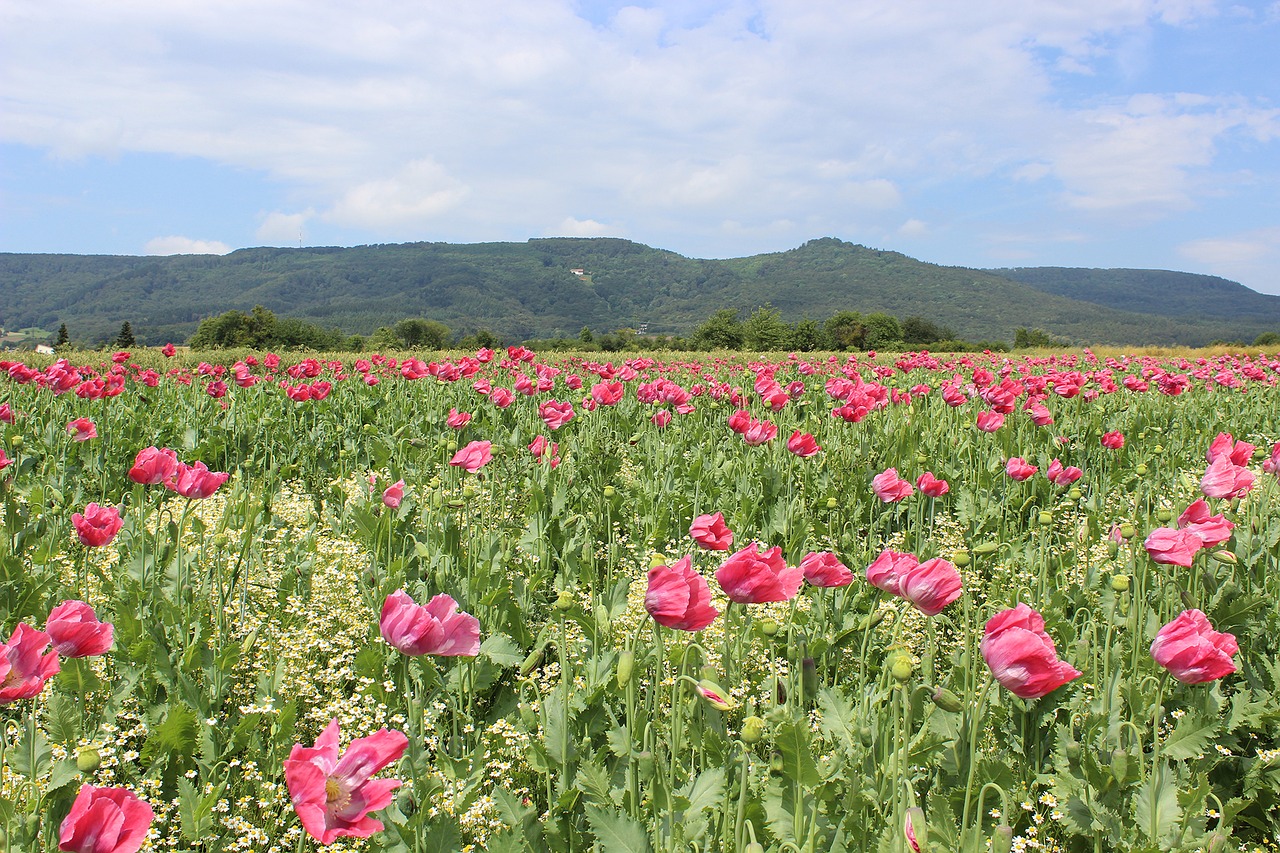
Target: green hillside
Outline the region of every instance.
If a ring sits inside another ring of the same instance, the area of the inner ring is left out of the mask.
[[[1070,286],[1070,270],[1037,279],[1036,270],[986,271],[926,264],[903,255],[824,238],[789,251],[728,260],[698,260],[624,240],[608,238],[550,238],[518,243],[461,244],[423,243],[335,248],[254,248],[219,256],[140,257],[0,254],[0,327],[38,327],[52,332],[66,322],[75,341],[109,340],[126,320],[144,342],[182,341],[192,334],[201,318],[260,304],[278,314],[365,335],[408,316],[440,320],[457,333],[488,329],[508,340],[575,335],[584,325],[600,331],[645,326],[650,333],[687,334],[721,307],[749,310],[771,303],[787,321],[821,319],[842,310],[924,316],[968,339],[1012,339],[1016,327],[1041,328],[1077,343],[1202,344],[1214,339],[1251,340],[1262,332],[1280,330],[1280,297],[1264,296],[1216,278],[1212,287],[1230,287],[1230,299],[1207,290],[1198,303],[1193,297],[1208,277],[1163,272],[1186,298],[1161,296],[1167,284],[1141,271],[1089,271],[1102,277]],[[1127,301],[1116,301],[1117,273],[1130,274]]]

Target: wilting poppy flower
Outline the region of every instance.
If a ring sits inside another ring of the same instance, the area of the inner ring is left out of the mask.
[[[828,552],[811,552],[801,560],[799,567],[806,581],[815,586],[829,588],[846,586],[852,582],[852,571],[842,563],[834,553]]]
[[[788,567],[781,555],[781,548],[776,546],[761,553],[754,542],[731,556],[716,572],[717,581],[731,600],[740,603],[761,603],[790,600],[797,594],[804,579],[802,570],[798,567]]]
[[[1172,621],[1161,628],[1150,648],[1152,657],[1178,680],[1187,684],[1198,684],[1218,679],[1238,670],[1232,658],[1238,652],[1238,645],[1234,635],[1215,631],[1204,613],[1197,609],[1190,609],[1183,612]]]
[[[1012,479],[1016,481],[1024,481],[1030,478],[1038,471],[1037,467],[1029,464],[1022,457],[1011,457],[1006,464],[1006,474]]]
[[[179,463],[175,451],[167,448],[162,449],[152,446],[139,451],[128,473],[129,478],[136,483],[143,485],[153,485],[165,483],[176,475]]]
[[[645,597],[645,608],[655,621],[666,627],[692,632],[704,629],[720,614],[711,604],[710,589],[706,580],[691,568],[691,559],[687,556],[670,566],[660,565],[650,569],[648,573],[648,586]]]
[[[1189,505],[1178,519],[1178,528],[1194,534],[1200,541],[1202,547],[1213,547],[1230,539],[1235,525],[1220,514],[1211,516],[1207,503],[1201,498]]]
[[[1143,545],[1154,562],[1162,564],[1190,567],[1195,556],[1202,546],[1201,540],[1191,530],[1180,530],[1163,527],[1151,531]]]
[[[874,477],[872,481],[872,488],[877,497],[884,502],[898,502],[913,494],[914,490],[909,481],[902,478],[898,475],[896,468],[889,468]]]
[[[934,498],[943,496],[949,492],[949,482],[936,478],[932,472],[925,472],[918,477],[916,484],[921,493]]]
[[[734,533],[726,526],[722,513],[718,512],[713,514],[700,515],[694,519],[689,530],[689,534],[697,544],[706,549],[718,551],[728,550],[732,545]]]
[[[339,754],[339,722],[334,718],[310,749],[296,743],[284,765],[286,784],[295,810],[305,830],[315,839],[328,846],[340,837],[367,837],[383,829],[383,823],[368,815],[387,806],[392,802],[392,792],[402,784],[398,779],[373,780],[372,776],[402,756],[408,744],[408,738],[401,732],[383,728],[369,736],[352,741],[344,754]]]
[[[402,589],[387,595],[380,617],[379,626],[382,637],[392,646],[406,655],[464,656],[473,657],[479,653],[479,622],[477,618],[459,610],[457,602],[447,594],[437,594],[424,606],[419,605]]]
[[[1063,466],[1059,459],[1054,458],[1045,473],[1050,482],[1059,486],[1067,486],[1079,479],[1083,473],[1080,468],[1072,466]]]
[[[213,495],[228,478],[228,472],[211,472],[203,462],[198,461],[191,467],[179,461],[174,479],[165,482],[166,487],[189,499],[204,499]]]
[[[24,623],[19,623],[6,644],[0,646],[0,706],[38,695],[48,679],[60,671],[59,657],[55,651],[46,652],[51,642],[49,635]]]
[[[1124,435],[1118,431],[1113,431],[1105,433],[1101,437],[1100,442],[1103,447],[1114,450],[1119,450],[1124,446],[1125,440]]]
[[[1016,607],[997,614],[986,623],[984,637],[980,644],[981,653],[996,680],[1020,698],[1029,699],[1043,697],[1063,684],[1080,676],[1081,672],[1058,658],[1053,640],[1045,633],[1043,616],[1023,602]]]
[[[85,508],[83,513],[73,513],[71,521],[80,541],[87,547],[98,547],[107,545],[112,541],[123,525],[119,510],[113,506],[104,506],[91,502]]]
[[[66,430],[68,435],[75,441],[80,442],[86,441],[97,437],[96,426],[93,421],[86,417],[82,417],[73,420],[67,424]]]
[[[384,490],[382,497],[383,504],[388,508],[395,509],[401,505],[403,499],[405,486],[405,482],[402,478]]]
[[[85,602],[77,600],[67,600],[52,609],[48,617],[45,630],[51,641],[55,652],[64,657],[75,658],[101,655],[110,649],[113,641],[113,624],[99,621],[93,608]]]
[[[463,468],[471,473],[475,473],[492,459],[491,442],[487,441],[472,441],[458,451],[450,461],[450,465]]]
[[[85,783],[80,789],[70,811],[61,823],[59,833],[59,850],[68,853],[137,853],[145,842],[155,816],[151,805],[126,788],[116,787],[97,787]]]
[[[809,458],[822,451],[817,444],[813,435],[809,433],[803,433],[799,430],[795,430],[787,442],[787,447],[790,452],[801,458]]]
[[[996,431],[1002,427],[1005,419],[1004,415],[998,412],[990,411],[982,411],[977,416],[977,426],[979,430],[990,433]]]
[[[1233,498],[1242,497],[1253,488],[1255,479],[1254,474],[1246,468],[1234,464],[1228,455],[1224,454],[1215,458],[1207,468],[1201,482],[1201,490],[1207,497],[1224,498]]]

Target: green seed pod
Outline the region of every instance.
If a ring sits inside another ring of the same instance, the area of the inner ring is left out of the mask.
[[[990,853],[1010,853],[1013,841],[1013,831],[1011,827],[1002,823],[993,830],[991,840]]]
[[[829,497],[826,502],[826,506],[828,510],[832,510],[836,509],[838,505],[838,500],[834,497]]]
[[[1082,497],[1082,491],[1078,488],[1071,488],[1068,493],[1068,498],[1073,501],[1079,501]]]
[[[635,659],[635,655],[632,650],[626,649],[620,654],[616,670],[616,681],[619,688],[623,688],[630,682],[633,671]]]
[[[604,487],[603,492],[603,496],[608,499],[612,499],[616,495],[616,491],[614,487],[610,485]]]
[[[1152,452],[1157,455],[1163,454],[1165,449],[1162,444],[1157,444],[1152,448]]]
[[[570,591],[566,589],[559,592],[556,600],[553,605],[554,609],[562,612],[570,609],[576,604],[574,596]]]
[[[1037,517],[1037,520],[1040,525],[1045,526],[1052,524],[1053,520],[1053,516],[1051,512],[1047,511],[1040,511]]]
[[[960,712],[964,708],[964,703],[954,692],[942,687],[937,687],[934,691],[931,697],[933,704],[940,709],[952,713]]]
[[[428,482],[428,486],[433,489],[439,488],[441,484],[441,479],[437,476],[433,476]]]
[[[756,623],[758,630],[763,636],[770,637],[777,635],[780,629],[780,624],[775,620],[771,618],[765,618]]]
[[[1111,589],[1117,592],[1127,592],[1130,588],[1130,577],[1125,574],[1116,574],[1111,577],[1110,584]]]
[[[751,715],[744,718],[740,733],[740,739],[747,744],[754,744],[760,741],[765,731],[767,723],[760,717],[755,715]]]
[[[1130,539],[1136,534],[1136,530],[1133,524],[1128,522],[1120,524],[1120,535],[1126,539]]]
[[[916,459],[917,464],[924,465],[927,461],[927,456],[922,453],[918,453]]]
[[[990,542],[985,542],[977,545],[973,548],[973,552],[979,555],[988,555],[993,553],[998,550],[999,546],[998,543]]]
[[[961,549],[954,552],[951,556],[951,561],[955,566],[960,568],[967,567],[971,561],[969,551]]]
[[[899,653],[893,657],[890,663],[890,671],[893,678],[900,683],[905,683],[910,680],[913,670],[913,662],[910,656],[905,654]]]
[[[90,774],[97,770],[101,763],[101,757],[97,749],[90,746],[91,747],[83,747],[77,752],[76,761],[77,770],[85,775]]]
[[[468,483],[464,485],[462,493],[464,498],[469,499],[474,498],[478,492],[472,483]]]
[[[785,769],[784,757],[780,751],[775,750],[771,753],[770,760],[770,769],[772,773],[777,774],[783,773]]]
[[[650,557],[649,564],[650,569],[657,568],[657,567],[667,565],[667,559],[665,555],[661,553],[656,553]]]
[[[452,453],[456,452],[458,448],[458,445],[456,441],[451,440],[446,443],[445,448],[447,452]]]
[[[1238,564],[1238,559],[1234,553],[1223,549],[1215,551],[1210,556],[1216,561],[1223,564],[1235,565]]]
[[[765,853],[765,848],[758,842],[750,842],[743,848],[743,853]]]
[[[1147,465],[1140,463],[1135,467],[1135,473],[1141,477],[1146,475],[1148,471]]]
[[[1167,508],[1162,508],[1157,511],[1156,516],[1159,521],[1163,523],[1169,522],[1172,519],[1173,515],[1171,510]]]

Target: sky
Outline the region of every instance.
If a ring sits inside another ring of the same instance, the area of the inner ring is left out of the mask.
[[[972,267],[1059,266],[1173,269],[1221,276],[1280,295],[1280,0],[1235,3],[1212,0],[814,0],[467,0],[5,0],[0,6],[0,251],[130,255],[227,252],[243,247],[511,241],[550,236],[615,236],[703,259],[784,251],[818,237],[834,237],[940,264]]]

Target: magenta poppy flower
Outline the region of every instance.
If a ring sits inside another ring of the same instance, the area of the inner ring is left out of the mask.
[[[776,437],[778,430],[777,425],[765,420],[751,420],[742,434],[744,441],[751,446],[758,446],[770,442]]]
[[[166,487],[189,499],[204,499],[213,495],[229,477],[228,472],[211,472],[203,462],[198,461],[191,467],[179,461],[174,479],[165,482]]]
[[[467,425],[473,417],[469,412],[460,412],[455,408],[451,408],[446,420],[446,424],[453,429],[460,429]]]
[[[1183,612],[1172,621],[1161,628],[1151,645],[1150,652],[1155,661],[1180,681],[1187,684],[1198,684],[1218,679],[1238,670],[1232,658],[1238,652],[1238,645],[1234,635],[1215,631],[1204,613],[1197,609],[1191,609]]]
[[[660,565],[649,570],[645,604],[646,611],[660,624],[666,627],[691,632],[703,630],[720,614],[712,605],[709,586],[706,580],[691,568],[691,559],[687,556],[670,566]]]
[[[1124,435],[1118,431],[1110,431],[1101,436],[1100,442],[1103,447],[1113,450],[1118,450],[1124,447],[1125,441]]]
[[[12,464],[15,460],[8,458],[3,449],[0,449],[0,472]]]
[[[660,428],[664,428],[669,425],[672,419],[671,411],[665,409],[658,409],[650,418],[650,422]]]
[[[1043,616],[1023,602],[1015,608],[1005,610],[988,620],[980,646],[981,653],[996,680],[1018,697],[1026,699],[1040,698],[1081,675],[1080,671],[1058,658],[1053,640],[1045,633]]]
[[[96,426],[93,421],[86,417],[82,417],[73,420],[68,423],[66,427],[67,434],[75,441],[79,442],[83,442],[97,437]]]
[[[1242,497],[1254,487],[1255,478],[1253,473],[1246,468],[1233,463],[1230,456],[1224,454],[1216,457],[1207,468],[1201,482],[1201,490],[1207,497],[1224,498],[1235,498]]]
[[[722,551],[727,550],[732,546],[734,534],[727,526],[721,512],[701,515],[694,519],[689,530],[689,534],[697,544],[707,550]]]
[[[405,487],[405,482],[402,478],[384,490],[382,497],[383,504],[387,507],[393,509],[399,508],[403,499]]]
[[[593,400],[597,405],[612,406],[620,402],[624,395],[624,386],[622,382],[616,381],[602,381],[592,386],[590,393]]]
[[[136,483],[143,485],[153,485],[162,484],[173,479],[177,474],[179,462],[175,451],[167,448],[163,449],[152,446],[139,451],[128,473],[129,478]]]
[[[930,497],[941,497],[949,492],[949,483],[944,480],[936,478],[932,472],[925,472],[918,477],[916,484],[921,493]]]
[[[1083,472],[1080,468],[1072,466],[1063,466],[1059,459],[1053,459],[1045,473],[1050,482],[1059,486],[1067,486],[1081,478]]]
[[[51,641],[54,651],[63,657],[76,658],[102,655],[110,649],[113,641],[113,624],[100,622],[93,608],[85,602],[77,600],[67,600],[52,609],[48,617],[45,630]]]
[[[557,430],[571,420],[575,415],[572,403],[566,401],[562,403],[553,400],[549,400],[542,403],[539,407],[539,415],[551,430]]]
[[[113,506],[104,506],[91,502],[85,508],[83,513],[73,513],[71,519],[78,538],[87,547],[101,547],[110,543],[122,527],[123,523],[118,509]]]
[[[492,459],[491,442],[487,441],[473,441],[457,451],[450,461],[450,465],[463,468],[471,473],[476,473]]]
[[[447,594],[437,594],[424,606],[419,605],[402,589],[388,595],[381,612],[379,624],[380,633],[387,642],[402,653],[411,656],[426,655],[475,657],[478,653],[480,628],[478,618],[459,610],[457,602]]]
[[[392,792],[402,784],[398,779],[371,779],[375,774],[402,756],[408,744],[408,738],[401,732],[384,728],[369,736],[352,741],[344,754],[339,751],[339,723],[334,718],[310,749],[296,743],[284,765],[286,783],[295,811],[308,835],[327,846],[340,837],[367,837],[383,829],[383,824],[369,814],[389,806],[392,800]]]
[[[154,818],[152,806],[131,791],[120,787],[97,787],[85,783],[80,789],[70,811],[61,823],[59,833],[59,850],[68,853],[137,853],[145,842]]]
[[[766,551],[759,551],[755,543],[751,543],[728,558],[716,572],[716,579],[730,600],[739,603],[763,603],[789,600],[795,596],[804,580],[803,571],[798,567],[788,567],[781,554],[781,548],[776,546]]]
[[[996,431],[1002,427],[1005,420],[1005,416],[999,412],[991,411],[982,411],[977,416],[977,426],[979,430],[990,433]]]
[[[1152,531],[1144,542],[1144,546],[1153,561],[1160,564],[1190,567],[1195,556],[1202,546],[1201,540],[1192,531],[1161,527]]]
[[[809,458],[821,452],[821,448],[817,444],[813,435],[809,433],[804,433],[799,430],[795,430],[787,442],[787,449],[795,455],[801,458]]]
[[[1022,457],[1011,457],[1006,464],[1006,474],[1012,479],[1019,482],[1027,480],[1031,477],[1038,471],[1037,467],[1028,463]]]
[[[170,342],[163,347],[161,351],[166,358],[172,358],[176,353],[176,347]]]
[[[872,487],[873,491],[879,499],[887,503],[900,501],[913,494],[914,490],[909,481],[899,476],[896,468],[889,468],[872,478]]]
[[[901,577],[911,568],[915,567],[919,561],[914,554],[898,552],[886,549],[869,565],[866,571],[866,577],[867,581],[878,588],[895,595],[899,595]]]
[[[46,681],[61,670],[57,653],[51,650],[46,652],[52,642],[49,635],[24,623],[19,623],[6,644],[0,646],[0,706],[38,695],[42,690]]]
[[[1054,424],[1054,419],[1049,409],[1043,403],[1037,403],[1028,408],[1028,412],[1034,424],[1042,427]]]
[[[811,552],[802,559],[799,566],[806,581],[817,587],[830,588],[848,586],[852,581],[852,572],[833,552]]]
[[[1212,463],[1221,458],[1226,457],[1234,465],[1240,467],[1246,466],[1251,460],[1255,445],[1241,440],[1237,442],[1230,433],[1221,433],[1216,436],[1206,454],[1206,461]]]
[[[1200,541],[1202,547],[1208,548],[1221,544],[1230,538],[1235,525],[1221,514],[1211,515],[1207,503],[1201,498],[1189,505],[1177,520],[1179,529],[1193,533]]]
[[[728,417],[728,424],[731,430],[740,434],[744,434],[753,421],[748,411],[744,409],[737,409]]]
[[[933,558],[905,568],[898,578],[898,595],[910,603],[927,616],[935,616],[962,595],[962,579],[957,569],[949,562],[941,558]]]

